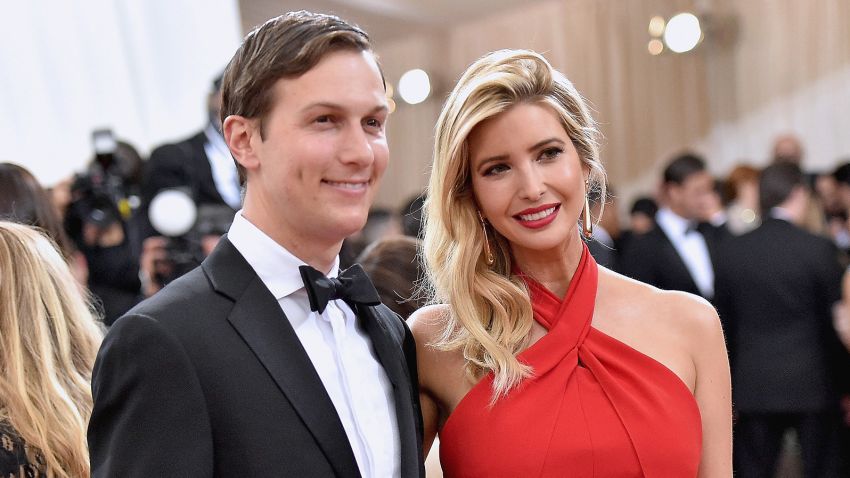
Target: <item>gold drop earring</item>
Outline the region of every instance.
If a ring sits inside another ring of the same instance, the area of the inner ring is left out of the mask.
[[[585,181],[586,190],[585,199],[585,203],[582,215],[582,231],[585,237],[588,238],[592,237],[593,231],[593,226],[591,214],[590,210],[589,197],[589,180]]]

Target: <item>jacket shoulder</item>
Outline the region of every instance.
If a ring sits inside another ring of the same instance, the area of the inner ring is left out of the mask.
[[[214,290],[202,268],[197,267],[169,284],[154,295],[138,304],[122,316],[116,323],[122,320],[136,316],[146,316],[169,328],[180,328],[184,325],[193,324],[199,320],[205,319],[212,315],[226,315],[233,306],[233,302]]]
[[[386,327],[395,342],[401,343],[404,339],[406,334],[406,326],[401,317],[384,304],[380,304],[371,308],[375,316]]]

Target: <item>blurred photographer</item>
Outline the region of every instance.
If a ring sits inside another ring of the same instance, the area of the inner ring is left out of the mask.
[[[172,188],[185,188],[197,207],[206,205],[227,206],[235,212],[240,207],[241,199],[238,175],[233,159],[221,133],[221,123],[219,117],[221,105],[221,76],[214,80],[207,98],[208,121],[203,130],[184,140],[173,144],[165,144],[155,149],[151,154],[147,165],[142,188],[144,204],[147,208],[155,196],[162,190]]]
[[[88,287],[102,302],[105,321],[108,325],[139,301],[140,283],[138,277],[138,259],[141,247],[137,213],[140,203],[138,192],[138,180],[141,163],[140,157],[129,144],[116,141],[111,131],[104,129],[94,131],[92,137],[95,156],[86,171],[73,179],[70,191],[70,199],[65,216],[65,228],[85,257],[89,267]]]
[[[165,189],[152,200],[149,209],[149,220],[154,230],[159,234],[146,238],[143,242],[140,264],[141,269],[139,277],[141,281],[143,296],[149,297],[173,280],[199,265],[203,260],[216,246],[220,238],[228,229],[233,219],[233,210],[224,205],[204,205],[197,207],[185,188]]]
[[[198,265],[227,229],[241,203],[241,193],[236,166],[222,135],[219,114],[221,106],[221,76],[214,80],[206,102],[208,121],[203,130],[180,142],[162,145],[153,151],[147,164],[142,185],[143,208],[146,221],[140,264],[143,296],[150,296],[167,283]],[[159,211],[155,203],[164,192],[167,199]],[[188,204],[172,195],[176,189],[188,200]],[[176,230],[171,222],[180,223]]]

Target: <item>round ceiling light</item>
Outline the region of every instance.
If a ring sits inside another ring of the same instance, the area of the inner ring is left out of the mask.
[[[674,52],[679,53],[683,53],[691,50],[698,44],[702,37],[702,33],[699,21],[696,16],[690,13],[680,13],[671,18],[667,23],[664,33],[664,41],[668,48]]]
[[[423,102],[429,96],[431,89],[430,80],[426,72],[421,69],[413,69],[403,74],[398,83],[398,92],[402,99],[407,103],[412,105]]]

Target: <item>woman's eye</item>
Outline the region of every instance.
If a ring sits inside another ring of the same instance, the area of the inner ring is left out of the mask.
[[[370,119],[366,120],[366,125],[369,127],[377,129],[381,129],[383,125],[383,123],[379,120],[375,118]]]
[[[562,148],[552,147],[546,149],[541,152],[540,159],[553,159],[559,156],[563,152]]]
[[[498,164],[487,168],[484,172],[484,176],[490,176],[500,174],[508,170],[509,169],[506,165],[502,164]]]
[[[321,115],[323,116],[318,116],[314,121],[317,123],[328,123],[332,121],[332,119],[330,115]]]

